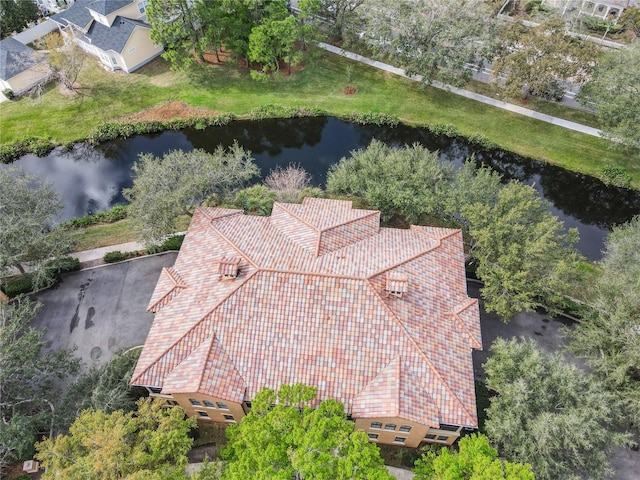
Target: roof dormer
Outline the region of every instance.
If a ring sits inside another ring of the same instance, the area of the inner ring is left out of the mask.
[[[220,261],[218,268],[219,278],[222,279],[235,279],[238,275],[239,271],[240,257],[223,257]]]
[[[408,291],[408,275],[398,272],[391,271],[387,272],[385,288],[386,295],[391,295],[401,297]]]

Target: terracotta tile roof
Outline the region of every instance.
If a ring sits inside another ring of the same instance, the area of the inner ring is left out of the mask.
[[[480,346],[478,302],[467,297],[461,232],[457,230],[423,227],[401,230],[378,227],[379,212],[351,209],[350,202],[309,198],[301,205],[275,204],[273,217],[247,216],[236,210],[201,208],[196,211],[173,269],[163,271],[148,308],[157,314],[134,373],[132,383],[163,388],[165,392],[200,392],[237,402],[251,398],[265,386],[276,389],[282,384],[303,383],[318,387],[318,399],[336,398],[355,416],[370,417],[376,412],[397,412],[399,417],[434,426],[440,423],[477,426],[471,350]],[[238,260],[238,278],[220,279],[219,269],[222,259]],[[386,293],[388,279],[402,282],[406,292],[400,297]]]

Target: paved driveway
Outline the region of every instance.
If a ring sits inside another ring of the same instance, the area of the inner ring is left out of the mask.
[[[33,323],[35,327],[44,329],[47,348],[56,349],[77,347],[76,355],[89,365],[95,362],[105,363],[112,357],[114,352],[144,344],[154,316],[146,312],[146,308],[163,267],[173,265],[177,252],[169,252],[162,254],[89,269],[64,275],[60,284],[53,288],[40,292],[33,296],[44,305]]]

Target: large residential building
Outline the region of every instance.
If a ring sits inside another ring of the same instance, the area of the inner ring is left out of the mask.
[[[350,201],[308,198],[301,204],[276,203],[270,217],[244,215],[241,211],[218,208],[197,208],[174,266],[163,270],[147,309],[156,315],[132,378],[132,384],[147,387],[155,396],[164,397],[169,405],[180,405],[189,415],[216,422],[237,422],[249,411],[252,398],[264,387],[278,389],[281,384],[300,383],[317,387],[319,401],[329,398],[342,402],[357,428],[366,431],[372,441],[415,447],[423,442],[453,443],[464,428],[478,428],[471,349],[481,348],[478,302],[467,297],[462,236],[459,230],[418,226],[407,229],[381,228],[379,211],[353,209]]]
[[[147,0],[77,0],[69,8],[52,16],[51,19],[57,23],[63,36],[71,36],[79,47],[99,59],[104,66],[112,70],[119,70],[129,73],[139,68],[163,53],[163,46],[154,44],[150,38],[151,27],[146,21]]]

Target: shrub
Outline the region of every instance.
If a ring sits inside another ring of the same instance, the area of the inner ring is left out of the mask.
[[[273,104],[264,104],[252,110],[249,114],[249,119],[256,120],[272,118],[288,118],[313,117],[326,115],[325,111],[319,108],[313,108],[309,109],[297,106],[285,106]]]
[[[355,86],[351,85],[349,85],[344,88],[344,94],[347,95],[351,95],[355,94],[357,90]]]
[[[603,168],[602,174],[602,178],[603,182],[609,185],[613,185],[619,187],[629,187],[631,180],[631,175],[621,166],[608,165]]]
[[[127,217],[127,210],[126,206],[116,205],[109,210],[91,215],[86,215],[72,219],[62,225],[64,227],[74,229],[88,227],[86,226],[102,223],[114,223]]]
[[[475,133],[468,137],[468,141],[473,144],[482,147],[486,149],[494,149],[498,147],[498,145],[490,140],[483,134],[479,133]]]
[[[6,98],[10,100],[14,98],[14,92],[10,89],[5,89],[2,93]]]
[[[10,144],[0,146],[0,163],[8,164],[19,157],[31,153],[41,156],[45,156],[55,148],[55,144],[49,139],[37,137],[27,137],[25,138],[14,142]]]
[[[103,259],[105,263],[113,263],[117,262],[122,261],[128,258],[127,254],[124,253],[120,251],[113,251],[106,253],[103,257]]]
[[[399,124],[399,120],[396,116],[380,112],[371,112],[363,113],[359,112],[355,112],[350,115],[349,119],[351,122],[358,123],[363,125],[370,124],[374,124],[379,126],[386,125],[394,127]]]
[[[7,296],[11,298],[15,297],[21,294],[30,293],[33,289],[33,285],[31,277],[24,277],[7,283],[4,289]]]
[[[182,244],[185,237],[184,235],[175,235],[165,240],[161,246],[163,249],[163,251],[175,250],[176,251],[180,250]]]
[[[427,129],[432,133],[438,135],[443,135],[449,137],[454,137],[458,135],[458,132],[455,126],[450,124],[432,124],[427,126]]]
[[[51,273],[51,277],[56,277],[60,274],[80,270],[81,267],[79,259],[72,257],[65,257],[55,262],[50,262],[47,267]]]

